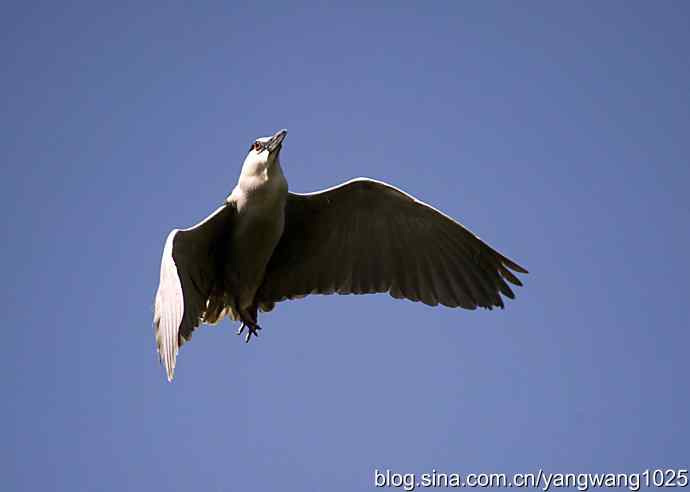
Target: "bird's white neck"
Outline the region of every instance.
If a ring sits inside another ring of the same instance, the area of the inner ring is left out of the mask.
[[[269,163],[255,159],[248,159],[244,162],[241,173],[236,186],[231,194],[228,198],[228,201],[235,201],[241,208],[248,201],[259,201],[269,206],[275,202],[284,203],[287,193],[288,185],[280,164],[278,156],[274,161]]]

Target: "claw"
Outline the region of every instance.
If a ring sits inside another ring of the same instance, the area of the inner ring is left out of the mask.
[[[245,328],[248,330],[245,336],[245,342],[249,342],[252,336],[259,337],[259,330],[261,330],[261,327],[257,325],[252,326],[244,322],[242,322],[239,328],[236,333],[237,335],[241,335]]]
[[[257,325],[251,326],[247,325],[248,331],[246,335],[245,336],[245,343],[248,343],[250,340],[252,335],[253,335],[257,337],[259,336],[259,330],[261,330],[261,327]]]

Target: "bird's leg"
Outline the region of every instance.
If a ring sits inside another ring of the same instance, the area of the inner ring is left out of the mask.
[[[257,322],[257,309],[255,305],[246,310],[240,310],[241,325],[237,332],[238,335],[242,334],[245,328],[247,328],[247,332],[245,336],[245,342],[249,342],[252,336],[258,337],[261,329]]]

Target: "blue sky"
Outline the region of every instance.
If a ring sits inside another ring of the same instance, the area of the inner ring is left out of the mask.
[[[657,467],[686,467],[690,453],[688,378],[690,170],[690,65],[688,59],[690,7],[684,2],[437,2],[339,8],[288,2],[241,6],[232,2],[139,4],[18,2],[5,6],[1,20],[0,200],[4,240],[2,297],[3,353],[0,359],[3,435],[0,460],[5,490],[372,490],[374,469],[416,472],[640,471]],[[200,329],[180,353],[175,383],[167,384],[155,352],[151,318],[163,242],[170,228],[189,226],[209,214],[233,187],[251,140],[284,127],[290,130],[281,157],[292,191],[314,191],[360,175],[385,180],[452,215],[531,272],[504,312],[436,309],[383,296],[318,296],[283,304],[262,318],[262,338],[245,346],[229,323]]]

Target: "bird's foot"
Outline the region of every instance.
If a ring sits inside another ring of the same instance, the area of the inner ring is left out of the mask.
[[[247,328],[247,332],[245,336],[245,342],[249,342],[252,336],[259,337],[259,330],[261,330],[260,326],[256,324],[247,323],[242,321],[241,325],[237,332],[237,335],[241,335],[245,328]]]

